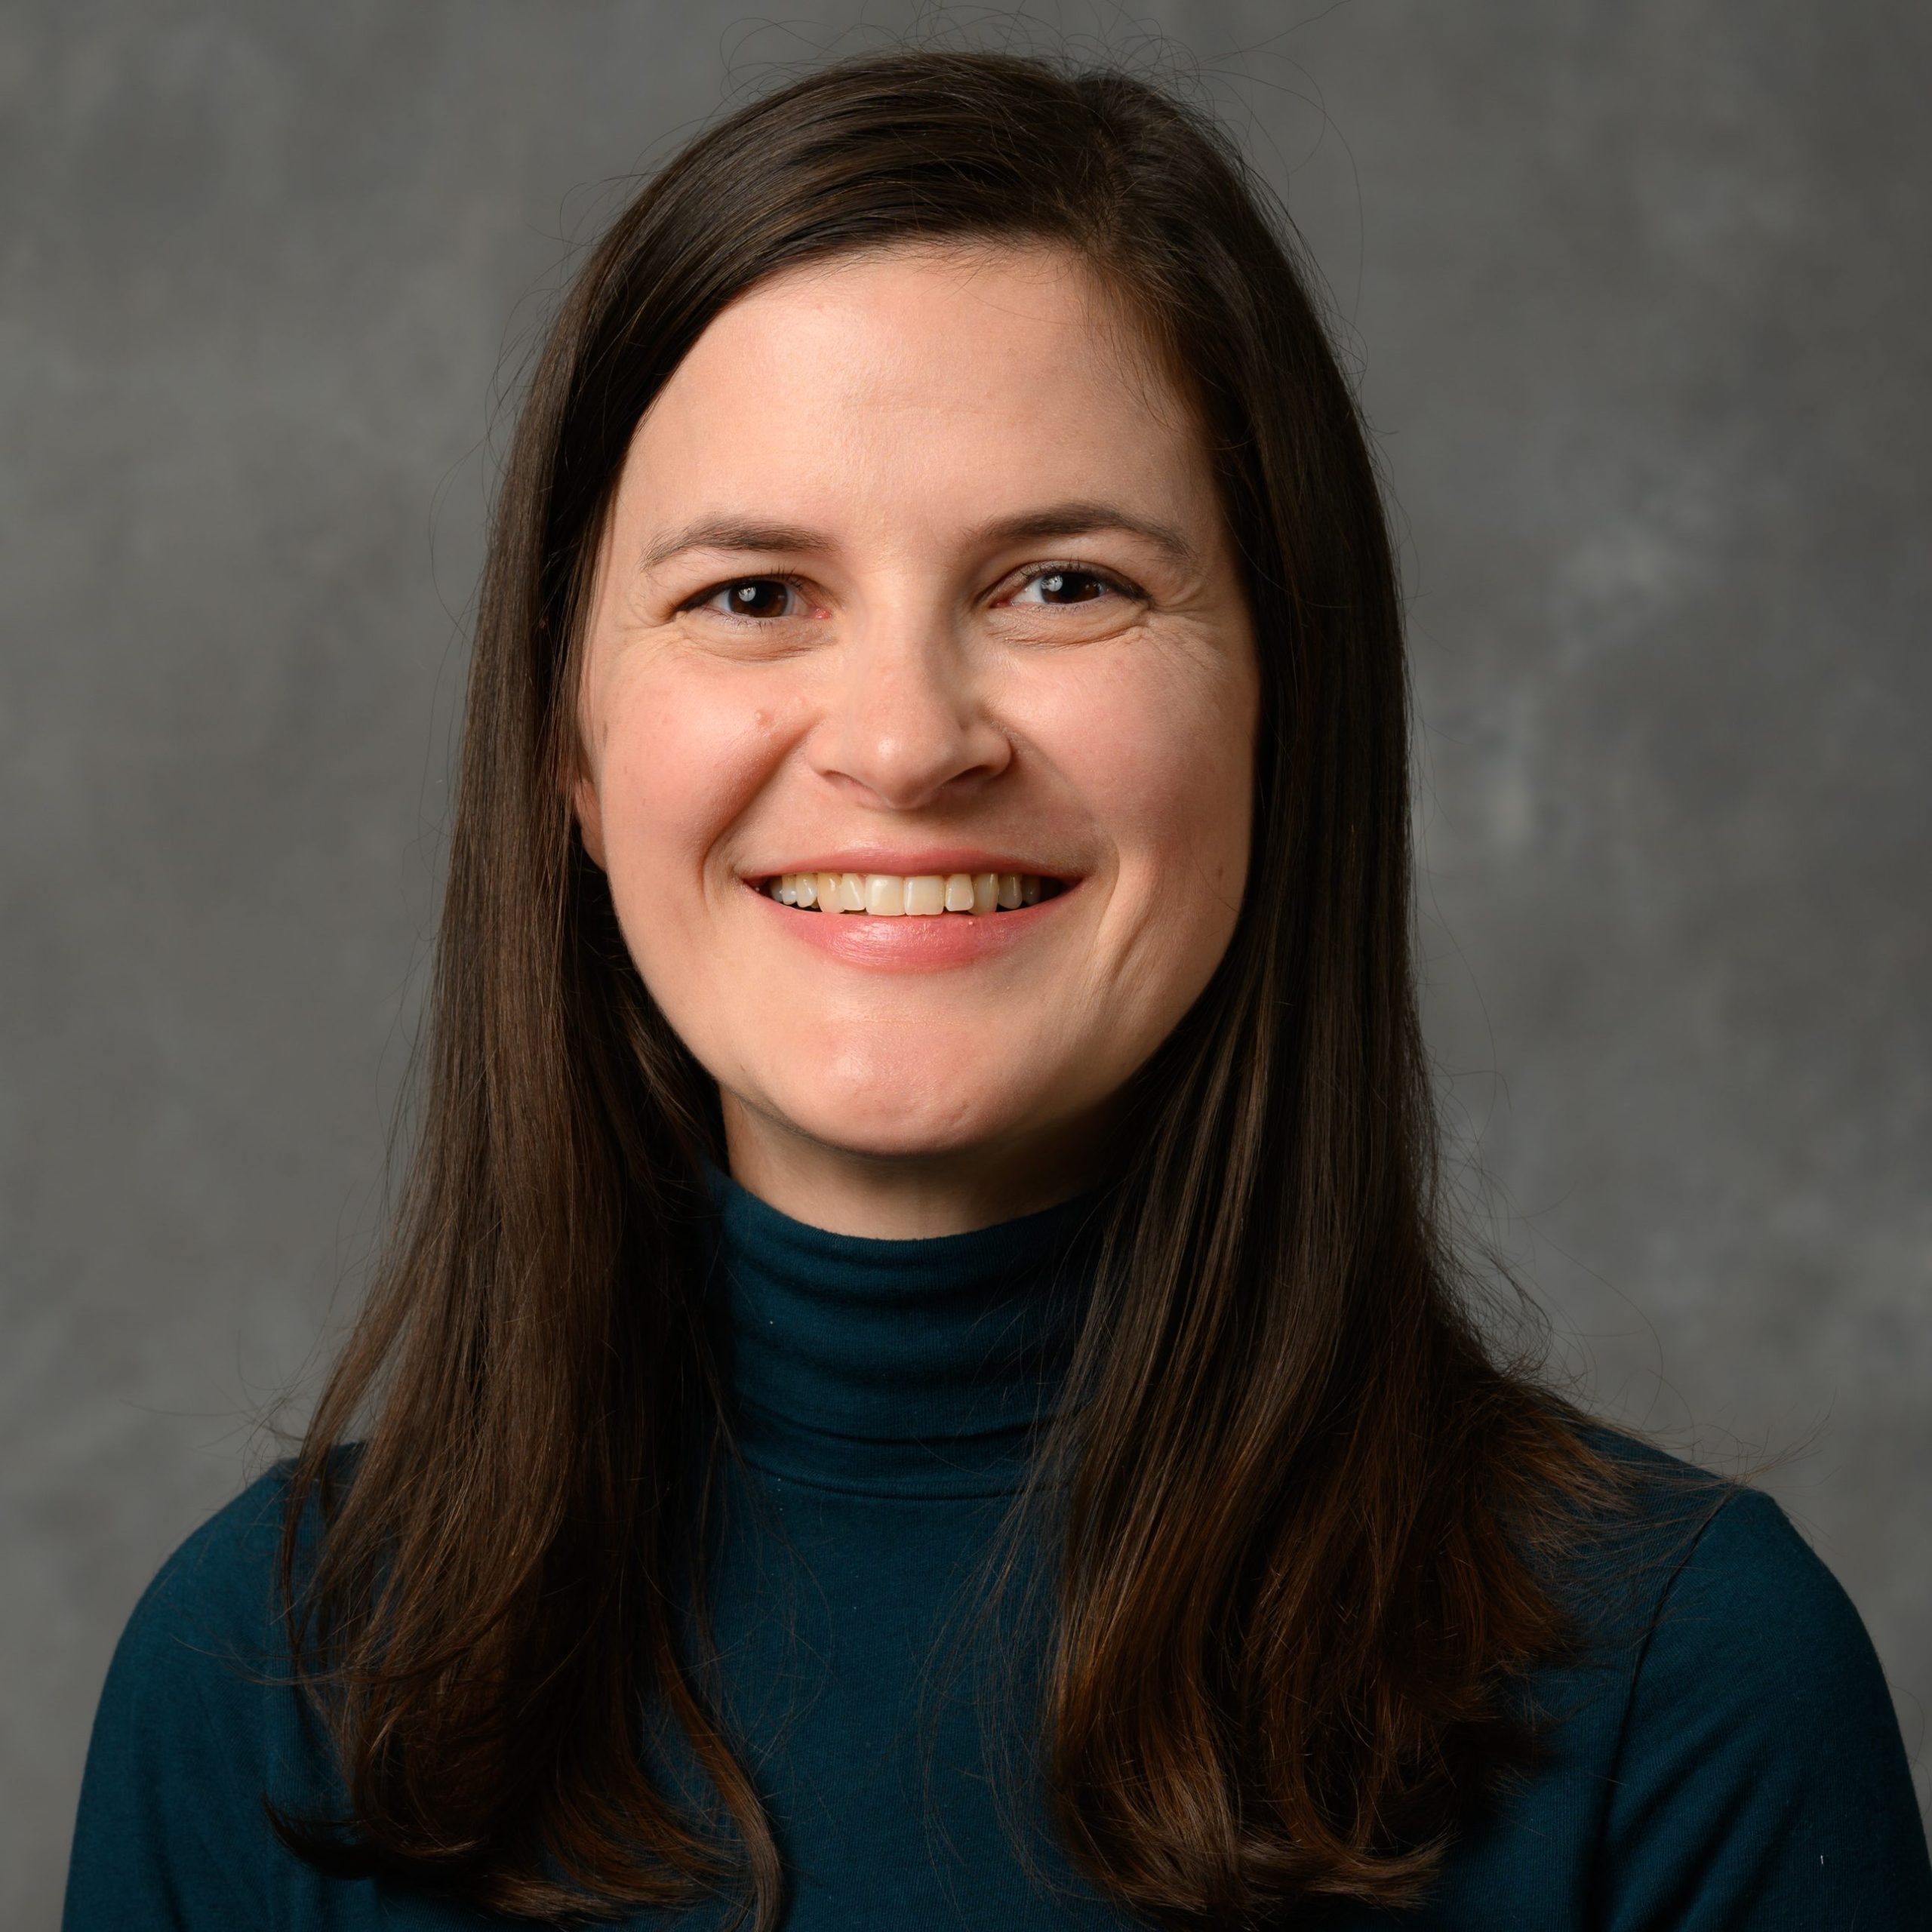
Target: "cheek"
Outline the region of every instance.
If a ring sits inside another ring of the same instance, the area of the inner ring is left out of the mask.
[[[720,835],[764,777],[764,745],[771,735],[771,714],[703,688],[675,688],[663,681],[641,679],[611,692],[605,707],[598,790],[605,834],[606,867],[615,902],[641,968],[657,934],[681,930],[685,917],[695,911],[705,882],[705,868]]]
[[[1244,875],[1250,831],[1255,693],[1246,665],[1228,655],[1204,654],[1109,666],[1084,682],[1056,721],[1063,758],[1115,848],[1125,888],[1155,888],[1171,906],[1175,894],[1237,902]]]

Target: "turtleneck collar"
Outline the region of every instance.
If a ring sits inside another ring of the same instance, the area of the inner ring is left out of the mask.
[[[708,1161],[709,1303],[724,1338],[738,1441],[748,1460],[769,1473],[827,1487],[897,1495],[968,1497],[998,1494],[1017,1487],[1040,1423],[1052,1417],[1091,1286],[1100,1230],[1097,1189],[1033,1214],[970,1232],[924,1238],[878,1239],[822,1230],[780,1212]]]

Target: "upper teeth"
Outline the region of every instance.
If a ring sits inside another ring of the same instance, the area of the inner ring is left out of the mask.
[[[876,915],[930,915],[949,912],[984,914],[1033,904],[1041,898],[1045,881],[1041,875],[992,873],[905,875],[850,872],[804,872],[781,875],[761,888],[784,904],[832,912],[860,912]]]

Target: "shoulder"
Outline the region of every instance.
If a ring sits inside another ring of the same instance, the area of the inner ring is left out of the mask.
[[[1608,1761],[1602,1847],[1609,1925],[1617,1929],[1740,1923],[1817,1926],[1921,1922],[1914,1914],[1932,1913],[1932,1874],[1904,1746],[1881,1666],[1859,1614],[1837,1579],[1768,1494],[1714,1477],[1626,1436],[1607,1447],[1630,1475],[1636,1506],[1620,1544],[1623,1574],[1601,1600],[1615,1604],[1624,1690]]]
[[[186,1792],[197,1804],[232,1789],[240,1802],[269,1758],[278,1756],[295,1706],[281,1608],[278,1559],[283,1520],[291,1496],[291,1466],[282,1463],[269,1469],[203,1522],[165,1558],[134,1607],[115,1646],[95,1713],[83,1786],[82,1819],[141,1804],[165,1810],[169,1793]]]
[[[282,1739],[299,1708],[288,1654],[279,1562],[283,1527],[293,1494],[292,1464],[278,1463],[200,1524],[162,1563],[131,1611],[114,1651],[96,1715],[88,1762],[158,1774],[185,1763],[204,1743],[238,1767],[280,1752]],[[305,1511],[295,1547],[297,1573],[315,1544],[320,1517],[312,1500]],[[339,1452],[331,1467],[343,1472],[349,1452]]]
[[[1667,1721],[1673,1752],[1741,1748],[1755,1737],[1766,1750],[1811,1732],[1804,1747],[1815,1761],[1898,1743],[1897,1721],[1880,1663],[1860,1614],[1842,1585],[1770,1495],[1745,1486],[1715,1481],[1693,1521],[1676,1521],[1666,1537],[1637,1662],[1629,1746],[1640,1748],[1645,1717]]]
[[[272,1854],[263,1800],[276,1773],[294,1776],[305,1749],[281,1640],[276,1560],[291,1490],[288,1466],[277,1465],[202,1524],[166,1558],[134,1607],[115,1651],[93,1724],[76,1820],[63,1922],[73,1932],[167,1925],[254,1926],[271,1922],[262,1883]]]
[[[1681,1677],[1697,1703],[1715,1706],[1727,1694],[1777,1699],[1826,1695],[1853,1687],[1884,1693],[1882,1674],[1860,1615],[1841,1585],[1770,1495],[1708,1472],[1622,1431],[1592,1424],[1586,1439],[1613,1466],[1624,1493],[1623,1506],[1592,1518],[1569,1592],[1583,1629],[1630,1673],[1637,1690]]]
[[[1724,1494],[1700,1529],[1661,1601],[1654,1644],[1679,1651],[1719,1638],[1734,1657],[1779,1667],[1804,1659],[1810,1673],[1858,1669],[1875,1660],[1862,1621],[1845,1590],[1775,1500],[1761,1491],[1734,1486]]]
[[[225,1666],[260,1668],[278,1646],[278,1556],[290,1490],[291,1466],[281,1462],[266,1472],[198,1527],[163,1562],[132,1611],[115,1653],[113,1673],[136,1669],[172,1680],[184,1674],[205,1677]]]
[[[1647,1673],[1703,1651],[1721,1651],[1729,1672],[1781,1669],[1802,1657],[1811,1673],[1863,1670],[1876,1662],[1859,1614],[1835,1577],[1768,1494],[1711,1473],[1630,1435],[1598,1426],[1589,1431],[1590,1441],[1615,1467],[1627,1493],[1627,1509],[1595,1524],[1590,1545],[1589,1606],[1639,1647],[1638,1667]]]

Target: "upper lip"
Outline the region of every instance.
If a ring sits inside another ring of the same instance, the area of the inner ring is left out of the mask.
[[[768,867],[746,870],[742,875],[752,879],[768,878],[789,873],[819,872],[878,873],[906,876],[993,872],[1035,875],[1064,881],[1078,875],[1077,872],[1035,858],[982,848],[954,845],[897,851],[876,846],[856,846],[789,860]]]

